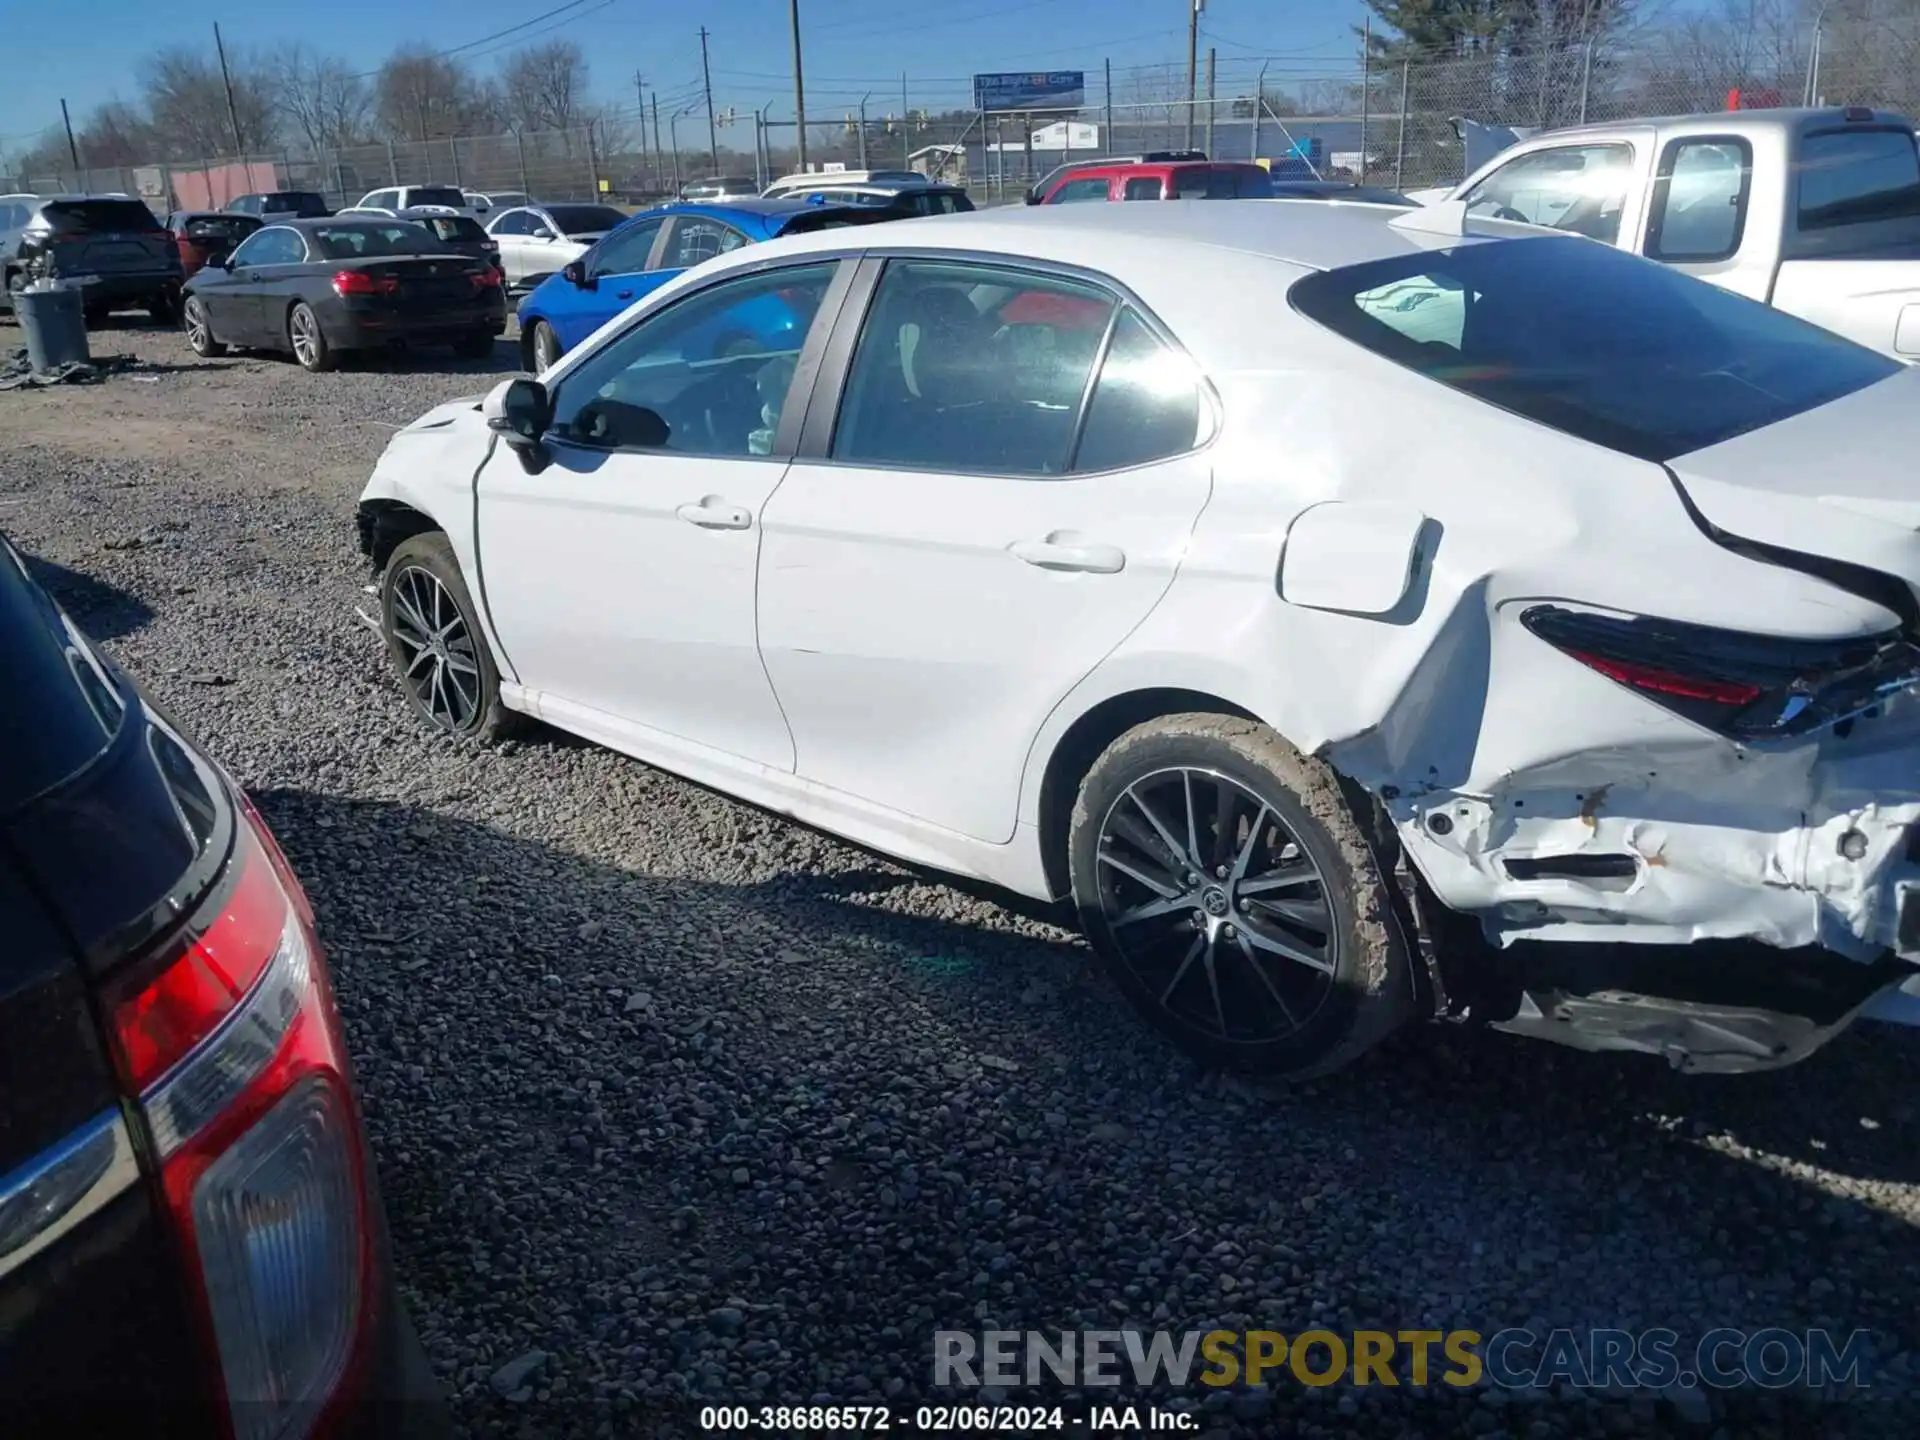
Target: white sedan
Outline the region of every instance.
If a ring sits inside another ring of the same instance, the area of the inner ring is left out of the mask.
[[[396,674],[425,724],[484,742],[531,716],[916,865],[1075,905],[1086,933],[1134,1004],[1206,1062],[1302,1076],[1349,1062],[1409,1017],[1469,1019],[1590,1048],[1647,1051],[1693,1069],[1749,1070],[1799,1059],[1862,1012],[1899,1013],[1920,949],[1920,508],[1910,468],[1920,437],[1920,374],[1776,311],[1590,241],[1438,208],[1418,210],[1315,200],[1000,210],[783,238],[704,263],[625,312],[547,373],[428,413],[390,442],[358,510]]]
[[[527,291],[583,254],[608,231],[623,223],[629,216],[612,206],[593,204],[526,205],[492,212],[486,220],[487,233],[500,247],[501,265],[511,291]]]

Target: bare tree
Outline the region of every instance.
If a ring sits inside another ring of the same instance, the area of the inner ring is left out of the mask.
[[[373,95],[367,85],[340,57],[328,56],[295,41],[279,48],[267,64],[277,103],[291,138],[302,140],[314,151],[361,143],[370,137]]]
[[[583,49],[573,41],[558,40],[516,51],[504,62],[501,71],[502,96],[508,117],[520,130],[569,130],[586,123],[591,113],[587,104],[589,69]]]
[[[220,66],[213,53],[174,48],[159,52],[144,64],[141,74],[147,117],[162,159],[197,159],[276,147],[279,136],[279,118],[261,69],[250,56],[230,52],[228,57],[233,93],[233,116],[238,122],[238,146],[228,108]]]
[[[387,139],[418,140],[476,133],[493,127],[499,102],[489,86],[482,83],[458,60],[414,49],[398,51],[381,67],[374,85],[374,111],[377,127]]]
[[[91,167],[127,166],[144,164],[154,155],[156,146],[151,127],[135,107],[123,101],[115,100],[101,105],[91,112],[76,133],[76,145],[83,165]]]

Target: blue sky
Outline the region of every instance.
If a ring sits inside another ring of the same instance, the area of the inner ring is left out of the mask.
[[[267,48],[292,39],[310,43],[371,70],[398,43],[417,42],[448,50],[535,19],[563,0],[333,0],[322,6],[158,6],[150,0],[20,0],[5,23],[9,76],[0,91],[0,153],[59,123],[60,98],[72,106],[76,125],[92,106],[112,98],[137,99],[140,59],[171,44],[211,49],[213,21],[220,23],[229,48]],[[1182,0],[957,0],[914,12],[892,0],[800,0],[809,117],[836,118],[871,90],[870,115],[899,109],[902,71],[913,109],[963,105],[974,71],[1080,68],[1088,71],[1089,99],[1097,101],[1103,59],[1120,71],[1144,64],[1185,63],[1185,11]],[[785,0],[712,0],[675,7],[641,0],[583,0],[564,14],[467,52],[484,69],[515,44],[567,36],[587,49],[597,98],[631,104],[636,69],[660,92],[662,107],[699,95],[699,26],[709,29],[716,106],[748,109],[774,102],[770,116],[792,116],[788,9]],[[1360,0],[1207,0],[1200,48],[1217,47],[1223,86],[1233,76],[1245,87],[1264,56],[1280,57],[1275,74],[1347,73],[1358,63],[1352,27],[1365,12]]]

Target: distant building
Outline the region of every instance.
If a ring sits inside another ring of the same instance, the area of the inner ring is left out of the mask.
[[[956,144],[935,144],[913,151],[909,157],[909,168],[934,180],[963,185],[968,183],[968,164],[966,147]]]

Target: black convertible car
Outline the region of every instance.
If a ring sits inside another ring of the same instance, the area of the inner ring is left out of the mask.
[[[182,314],[186,336],[196,354],[215,357],[231,345],[286,350],[308,371],[330,370],[343,351],[407,344],[449,344],[461,356],[485,357],[506,324],[501,270],[483,258],[457,253],[419,223],[403,219],[333,217],[290,221],[263,227],[238,246],[221,266],[210,261],[186,286]]]

